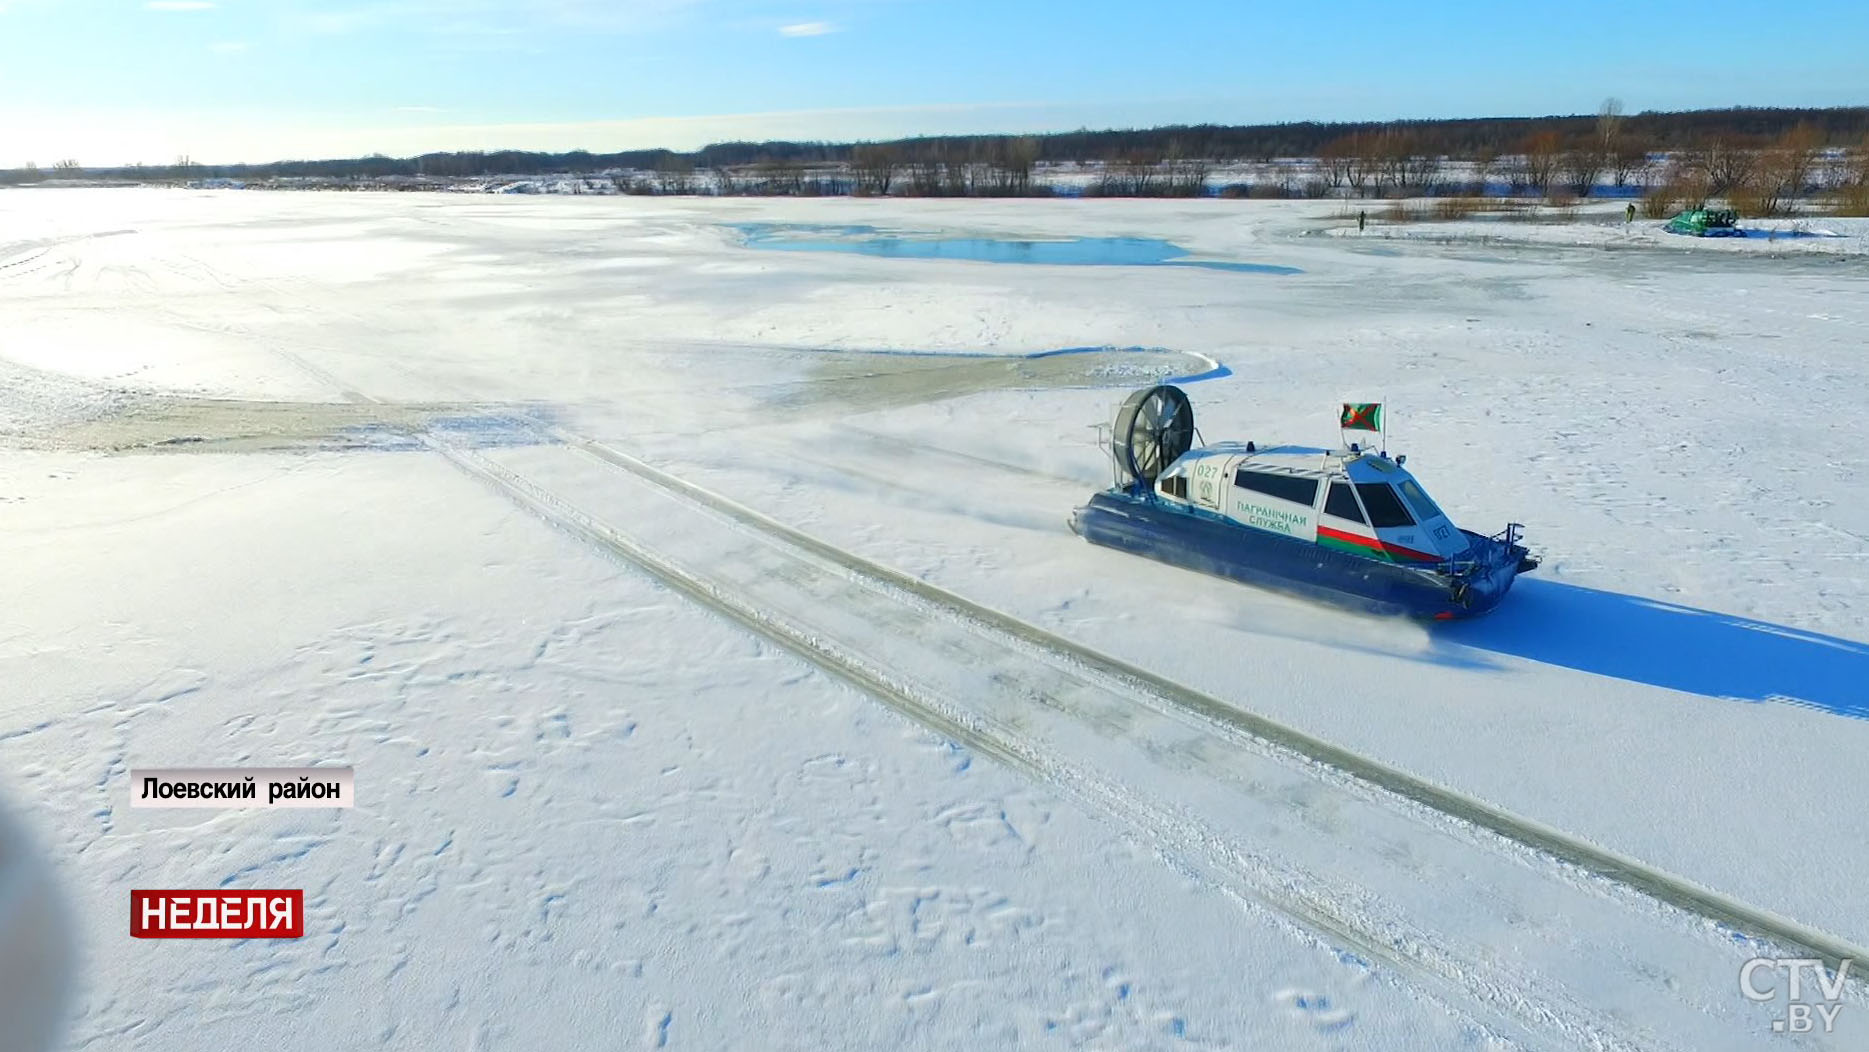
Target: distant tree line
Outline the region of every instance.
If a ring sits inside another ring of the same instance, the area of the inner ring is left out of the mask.
[[[1585,196],[1604,185],[1647,191],[1652,211],[1722,196],[1770,213],[1812,189],[1845,189],[1869,139],[1869,107],[1817,109],[1747,108],[1627,114],[1613,98],[1592,115],[1234,126],[1200,125],[1028,135],[941,136],[858,143],[768,141],[716,143],[688,153],[659,149],[611,153],[503,151],[439,152],[404,158],[383,157],[204,166],[184,157],[169,165],[82,169],[75,160],[59,161],[49,173],[32,166],[0,173],[0,184],[84,177],[146,181],[236,180],[250,182],[290,179],[376,181],[414,187],[463,179],[612,173],[621,192],[647,194],[1015,196],[1051,192],[1033,173],[1041,166],[1076,163],[1096,166],[1084,193],[1111,196],[1191,196],[1211,192],[1209,178],[1217,165],[1255,164],[1267,169],[1251,181],[1220,188],[1224,194],[1279,197],[1513,194],[1554,198]],[[1304,165],[1279,165],[1291,157],[1308,159]]]
[[[1337,123],[1306,122],[1244,126],[1201,125],[1055,133],[1033,136],[955,136],[903,139],[881,144],[912,158],[934,153],[977,155],[1011,139],[1030,138],[1037,143],[1039,162],[1117,162],[1137,156],[1167,157],[1176,154],[1216,161],[1271,161],[1279,158],[1314,157],[1328,144],[1348,137],[1398,133],[1408,136],[1424,153],[1460,159],[1508,153],[1532,134],[1549,131],[1563,140],[1591,133],[1598,125],[1599,115]],[[1753,108],[1641,113],[1623,119],[1625,135],[1656,152],[1673,151],[1720,134],[1756,139],[1778,136],[1800,124],[1810,125],[1827,143],[1855,143],[1869,135],[1869,106],[1825,109]],[[773,159],[815,164],[846,163],[862,144],[740,142],[709,145],[691,156],[697,167],[737,166]]]

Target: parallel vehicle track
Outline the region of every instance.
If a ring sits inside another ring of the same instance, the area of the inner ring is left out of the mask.
[[[1391,967],[1521,1048],[1698,1049],[1737,1047],[1768,1032],[1768,1009],[1739,998],[1734,976],[1748,955],[1815,956],[1833,962],[1866,956],[1845,942],[1297,731],[803,533],[603,442],[538,420],[528,422],[556,444],[486,453],[425,434],[421,440],[471,476],[578,540],[635,565],[679,593],[785,648],[933,731],[1013,767],[1114,820],[1169,861],[1242,903],[1270,908],[1341,949]],[[355,401],[377,401],[285,351],[281,352]],[[1667,1020],[1660,1033],[1630,1026],[1623,1008],[1639,1004],[1644,1018]],[[1804,1048],[1844,1047],[1815,1037]]]
[[[1869,951],[1795,921],[1755,907],[1624,856],[1247,711],[1162,676],[820,540],[603,443],[553,427],[553,437],[592,456],[684,496],[743,525],[763,531],[850,571],[909,593],[990,630],[1003,632],[1062,659],[1073,661],[1219,725],[1229,727],[1410,800],[1740,932],[1825,961],[1834,970],[1844,959],[1869,960]]]
[[[1157,801],[1069,754],[1083,751],[1082,733],[1143,741],[1156,758],[1261,795],[1275,806],[1305,790],[1315,771],[1272,788],[1250,741],[1213,742],[1120,686],[1074,669],[1048,667],[1023,639],[980,640],[978,623],[941,625],[943,611],[913,600],[913,594],[850,576],[840,560],[808,563],[803,552],[754,563],[745,547],[719,556],[752,573],[736,582],[724,582],[696,567],[708,554],[701,545],[675,559],[477,451],[440,447],[449,460],[568,534],[625,559],[675,591],[797,654],[930,730],[996,760],[1107,816],[1175,865],[1239,900],[1269,906],[1337,947],[1394,967],[1521,1047],[1648,1049],[1680,1047],[1620,1034],[1614,1019],[1502,959],[1476,964],[1468,952],[1450,952],[1449,941],[1402,918],[1357,908],[1360,893],[1327,888],[1316,874],[1250,848],[1253,838],[1214,828],[1172,804]],[[772,593],[790,591],[823,606],[816,620],[771,602]],[[977,672],[958,690],[916,655]],[[754,577],[783,583],[763,596],[750,594]],[[645,507],[638,493],[627,502],[639,512],[660,514],[667,509]],[[1152,715],[1155,731],[1144,738],[1135,726]],[[896,648],[878,646],[878,629]],[[1007,703],[981,704],[983,694]],[[852,616],[823,616],[832,608]],[[846,641],[865,634],[860,648]],[[693,522],[679,532],[695,537]]]

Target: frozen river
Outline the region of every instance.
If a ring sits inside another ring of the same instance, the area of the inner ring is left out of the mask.
[[[1283,756],[1032,643],[876,577],[882,567],[1228,706],[1846,944],[1869,945],[1869,901],[1860,894],[1869,721],[1869,456],[1856,430],[1869,379],[1869,266],[1860,235],[1705,246],[1600,222],[1355,230],[1334,205],[1268,202],[742,200],[24,190],[0,193],[0,554],[13,598],[0,613],[0,797],[56,867],[82,951],[67,1037],[73,1047],[576,1047],[593,1031],[652,1047],[792,1047],[1761,1048],[1782,1005],[1741,997],[1739,967],[1765,946]],[[1186,384],[1205,439],[1333,443],[1338,402],[1383,401],[1389,442],[1459,525],[1488,534],[1515,520],[1545,564],[1490,619],[1446,630],[1356,617],[1086,546],[1064,522],[1110,476],[1094,430],[1128,389],[1168,378]],[[354,765],[360,806],[340,813],[129,810],[129,767]],[[308,934],[292,943],[133,942],[121,922],[131,888],[304,888]],[[962,245],[1079,246],[1002,251],[762,250],[747,235],[804,229]],[[630,469],[639,462],[810,536],[834,558]],[[1854,993],[1834,1038],[1785,1047],[1857,1048],[1869,1011]]]

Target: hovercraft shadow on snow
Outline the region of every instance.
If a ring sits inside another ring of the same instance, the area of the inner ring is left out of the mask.
[[[1444,626],[1434,634],[1437,645],[1455,661],[1460,650],[1483,651],[1712,698],[1752,702],[1783,701],[1855,718],[1869,719],[1869,644],[1656,600],[1546,580],[1527,581],[1510,607],[1481,621]]]
[[[1108,446],[1116,476],[1113,487],[1094,496],[1070,517],[1071,529],[1092,542],[1201,572],[1378,614],[1445,620],[1479,615],[1499,604],[1518,575],[1538,566],[1518,540],[1518,523],[1490,536],[1454,527],[1398,459],[1349,444],[1340,450],[1224,442],[1195,449],[1193,410],[1181,389],[1164,384],[1134,392],[1116,411]],[[1377,430],[1380,406],[1345,406],[1345,428]]]

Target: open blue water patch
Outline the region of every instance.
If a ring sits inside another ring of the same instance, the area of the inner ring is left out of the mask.
[[[870,226],[842,226],[815,224],[742,223],[729,225],[741,233],[748,248],[803,252],[840,252],[887,258],[1073,266],[1176,266],[1244,273],[1284,275],[1303,273],[1299,268],[1250,262],[1188,259],[1188,250],[1162,239],[1123,237],[1084,237],[1049,240],[1035,240],[977,237],[954,237],[886,231]]]
[[[1771,241],[1825,238],[1840,238],[1846,235],[1826,230],[1811,230],[1807,229],[1781,230],[1742,228],[1738,236],[1746,239]]]
[[[1735,616],[1533,578],[1521,579],[1497,610],[1483,618],[1435,626],[1439,641],[1709,697],[1795,704],[1869,720],[1869,644],[1823,635]]]
[[[1848,236],[1833,231],[1825,230],[1795,229],[1790,230],[1745,228],[1728,228],[1724,230],[1713,230],[1703,235],[1676,231],[1663,226],[1662,232],[1684,237],[1698,237],[1710,240],[1727,238],[1745,240],[1774,241],[1832,238],[1842,238]]]

